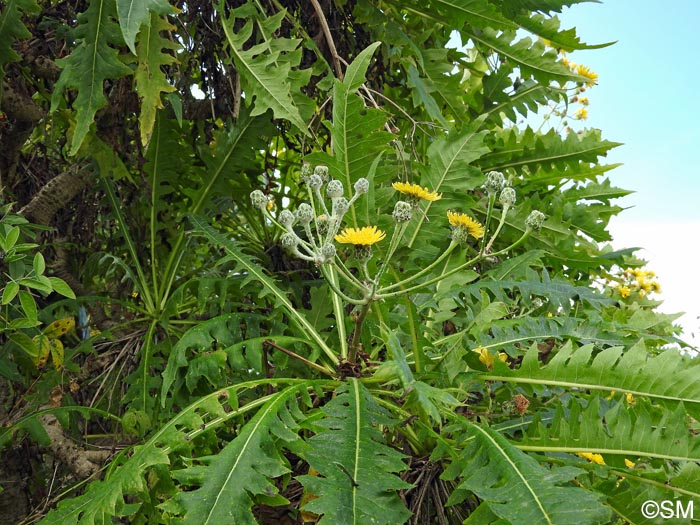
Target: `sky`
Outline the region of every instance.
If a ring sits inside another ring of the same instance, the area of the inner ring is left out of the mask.
[[[700,23],[700,3],[695,0],[676,0],[664,6],[650,0],[608,0],[604,2],[573,5],[561,14],[562,28],[576,27],[582,41],[593,44],[617,41],[612,46],[596,50],[574,52],[568,55],[571,60],[588,66],[599,75],[598,84],[587,93],[590,102],[586,126],[602,129],[604,139],[625,144],[610,152],[603,162],[624,164],[609,173],[612,185],[636,191],[631,195],[614,202],[627,209],[610,221],[614,248],[644,247],[637,255],[649,261],[648,268],[656,272],[662,287],[660,310],[667,313],[686,312],[677,322],[684,327],[683,339],[696,346],[700,345],[700,279],[696,279],[700,250],[700,175],[694,156],[700,149],[700,76],[696,45]]]

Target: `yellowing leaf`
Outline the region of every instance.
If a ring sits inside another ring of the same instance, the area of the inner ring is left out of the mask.
[[[73,317],[69,317],[65,318],[56,320],[51,323],[44,329],[42,333],[49,338],[55,339],[59,338],[75,329],[75,321]]]
[[[60,370],[62,368],[64,359],[64,347],[61,341],[57,339],[50,339],[49,341],[50,353],[52,360],[54,366],[56,370]]]
[[[37,354],[31,356],[33,364],[38,367],[42,367],[46,362],[50,353],[51,346],[49,337],[45,335],[36,335],[32,340],[34,341]]]

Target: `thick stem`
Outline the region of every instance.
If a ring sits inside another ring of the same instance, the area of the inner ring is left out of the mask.
[[[357,358],[361,343],[362,326],[372,303],[368,302],[362,306],[359,313],[355,319],[355,327],[349,348],[348,361],[353,364],[357,364]]]

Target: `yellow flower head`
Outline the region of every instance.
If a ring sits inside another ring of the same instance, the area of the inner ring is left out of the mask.
[[[449,224],[454,228],[462,228],[467,231],[468,234],[477,239],[483,238],[485,232],[484,227],[479,222],[465,214],[449,211],[447,213]]]
[[[432,192],[416,184],[400,182],[394,182],[392,185],[394,189],[417,200],[421,199],[429,201],[436,201],[441,199],[441,195],[436,192]]]
[[[585,108],[580,108],[576,110],[574,114],[574,118],[581,120],[583,120],[587,119],[588,115],[588,110],[584,107]]]
[[[652,292],[661,293],[661,287],[659,282],[657,281],[652,281],[650,284],[650,291]]]
[[[375,226],[368,226],[360,228],[346,228],[339,234],[335,236],[335,240],[340,243],[344,243],[356,245],[369,246],[385,238],[386,234]]]
[[[601,454],[592,453],[584,452],[580,452],[582,453],[577,453],[578,456],[582,458],[586,459],[593,463],[595,463],[601,465],[605,465],[605,463],[603,458]]]
[[[595,85],[598,78],[598,74],[594,72],[588,67],[584,65],[579,64],[576,67],[575,73],[588,79],[584,83],[584,84],[591,87]]]
[[[589,105],[589,101],[588,97],[582,97],[577,101],[581,104],[585,106],[587,106]]]
[[[621,286],[619,289],[620,296],[623,298],[625,298],[629,297],[631,291],[629,287],[627,286]]]
[[[481,346],[473,350],[473,351],[479,354],[479,361],[490,370],[493,370],[494,360],[494,355],[486,348]],[[507,363],[508,361],[508,355],[504,352],[498,352],[498,358],[500,362]]]
[[[626,458],[625,457],[624,462],[627,468],[633,469],[635,467],[635,463],[630,460]]]

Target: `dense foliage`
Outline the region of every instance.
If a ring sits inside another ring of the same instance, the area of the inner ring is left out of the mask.
[[[654,522],[642,516],[641,502],[700,498],[698,362],[684,354],[672,316],[657,313],[659,285],[631,249],[613,250],[607,221],[622,210],[612,201],[629,193],[611,184],[603,157],[616,145],[584,125],[596,73],[571,61],[573,51],[607,46],[584,44],[574,29],[560,29],[557,13],[580,0],[315,0],[181,1],[155,0],[8,0],[0,9],[1,100],[0,323],[1,521],[44,524],[161,523],[588,524]]]

